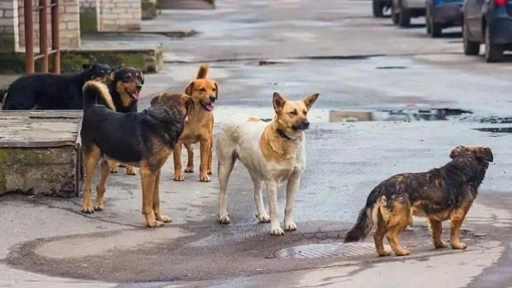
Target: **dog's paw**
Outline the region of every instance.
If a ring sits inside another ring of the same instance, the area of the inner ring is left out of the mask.
[[[258,220],[259,223],[270,223],[270,217],[265,213],[259,213],[255,215]]]
[[[111,173],[118,173],[118,167],[111,167],[109,168],[110,172]]]
[[[137,173],[135,167],[129,166],[127,166],[126,169],[126,174],[129,175],[136,175]]]
[[[285,231],[295,231],[297,229],[297,225],[292,221],[285,221]]]
[[[410,254],[409,250],[406,249],[402,247],[403,248],[398,249],[400,250],[395,251],[395,255],[398,256],[406,256]]]
[[[193,167],[188,167],[183,171],[186,173],[193,173],[194,171]]]
[[[164,222],[156,220],[152,220],[154,221],[147,222],[147,226],[150,228],[155,228],[160,227],[164,225]]]
[[[380,258],[381,257],[385,257],[390,256],[392,252],[388,250],[382,250],[384,251],[379,251],[377,252]]]
[[[271,228],[271,235],[276,236],[283,236],[284,234],[284,230],[280,227],[275,227]]]
[[[155,219],[164,223],[168,223],[172,222],[172,220],[169,216],[162,214],[163,215],[156,214],[155,217],[157,218]]]
[[[435,248],[438,249],[449,247],[448,246],[446,243],[442,242],[438,243],[434,243]]]
[[[209,176],[207,175],[201,175],[200,178],[200,182],[210,182],[211,180]]]
[[[100,203],[102,204],[97,204],[94,206],[94,210],[97,211],[103,211],[104,209],[104,204]]]
[[[218,223],[223,224],[228,224],[230,223],[230,219],[229,214],[223,214],[218,217]]]
[[[184,174],[179,173],[175,173],[173,180],[176,181],[184,181],[185,179],[183,175]]]
[[[465,243],[461,242],[453,242],[451,245],[453,250],[454,249],[466,249],[467,247],[467,245]]]
[[[91,204],[87,204],[89,205],[83,205],[81,211],[81,212],[86,214],[90,214],[94,213],[94,209]]]

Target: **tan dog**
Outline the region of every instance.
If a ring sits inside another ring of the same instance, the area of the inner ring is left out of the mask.
[[[320,94],[315,94],[298,101],[288,101],[276,91],[273,95],[273,103],[275,114],[273,121],[269,124],[262,121],[256,122],[254,117],[250,117],[245,123],[235,122],[222,125],[216,137],[216,151],[219,162],[219,169],[218,174],[220,186],[218,204],[218,221],[223,224],[231,223],[226,207],[226,190],[230,175],[237,159],[241,161],[248,170],[254,185],[254,196],[257,212],[256,216],[261,224],[271,222],[271,234],[279,236],[285,234],[278,221],[277,192],[278,184],[287,182],[286,191],[286,202],[284,222],[285,230],[292,231],[297,230],[293,215],[295,196],[298,189],[301,175],[306,164],[304,131],[309,128],[309,122],[306,115]],[[267,187],[270,216],[265,212],[262,196],[262,185],[264,181]]]
[[[174,181],[184,181],[184,177],[181,160],[182,143],[187,150],[187,166],[184,172],[189,173],[193,173],[194,166],[193,159],[194,155],[192,145],[198,142],[200,143],[200,182],[210,182],[212,156],[214,115],[213,116],[214,103],[218,98],[218,84],[214,81],[206,78],[208,71],[208,65],[201,65],[198,72],[196,79],[187,86],[185,93],[192,96],[194,103],[194,108],[190,113],[186,122],[184,131],[180,138],[179,142],[176,146],[173,153],[174,161]]]

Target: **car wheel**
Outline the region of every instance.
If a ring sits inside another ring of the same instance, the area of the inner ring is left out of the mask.
[[[383,17],[383,3],[379,0],[372,0],[373,16],[378,18]]]
[[[410,25],[410,18],[411,18],[409,10],[402,7],[399,8],[401,8],[400,11],[398,23],[400,27],[409,27]]]
[[[497,62],[501,60],[503,56],[503,45],[492,43],[491,38],[489,27],[487,26],[485,30],[485,56],[486,62],[490,63],[491,62]]]
[[[398,24],[399,20],[399,13],[397,13],[396,8],[394,4],[391,4],[391,15],[392,23],[396,25]]]
[[[467,25],[463,24],[463,46],[464,54],[467,55],[478,55],[479,53],[480,47],[480,43],[469,40],[469,36],[468,29]]]
[[[430,31],[431,29],[431,34],[432,38],[437,38],[441,37],[442,33],[442,26],[440,23],[436,23],[432,20],[434,19],[430,19],[430,24],[431,26]]]

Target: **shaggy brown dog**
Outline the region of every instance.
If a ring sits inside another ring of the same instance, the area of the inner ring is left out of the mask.
[[[184,181],[184,177],[181,160],[182,143],[187,150],[187,166],[185,170],[186,173],[192,173],[194,168],[192,144],[200,142],[200,182],[209,182],[212,168],[213,131],[214,119],[213,111],[214,107],[214,103],[218,98],[218,85],[216,81],[207,78],[208,69],[208,65],[201,65],[198,72],[196,79],[187,86],[185,93],[192,96],[194,103],[194,107],[187,119],[184,131],[173,153],[174,161],[174,181]]]
[[[142,187],[142,212],[145,216],[148,228],[161,226],[166,222],[170,222],[171,218],[163,214],[160,208],[159,185],[161,168],[169,157],[183,130],[185,119],[192,108],[193,102],[190,96],[185,94],[162,94],[153,98],[150,107],[141,112],[125,113],[114,112],[112,101],[106,101],[109,108],[102,105],[94,105],[95,99],[109,99],[107,87],[102,83],[95,81],[86,82],[83,93],[86,100],[81,131],[80,132],[84,162],[85,178],[84,182],[82,212],[91,213],[104,210],[104,195],[106,191],[106,183],[109,172],[108,159],[134,166],[140,167],[140,171]],[[92,178],[97,165],[101,160],[101,174],[99,182],[96,188],[97,193],[96,202],[93,207],[91,195]]]
[[[436,248],[443,248],[447,245],[441,241],[442,221],[451,220],[451,245],[453,249],[466,249],[466,244],[460,241],[459,234],[460,228],[466,215],[477,195],[479,186],[484,179],[489,163],[493,161],[493,155],[490,148],[474,146],[458,146],[450,152],[451,161],[445,165],[427,172],[399,174],[392,176],[375,187],[367,198],[366,206],[362,209],[355,225],[346,235],[345,242],[353,242],[361,240],[371,231],[374,224],[378,227],[374,235],[375,246],[379,256],[388,256],[392,252],[384,250],[383,239],[386,236],[396,256],[408,255],[409,251],[400,246],[398,236],[408,225],[412,224],[412,215],[416,216],[427,217],[432,234],[433,243]]]

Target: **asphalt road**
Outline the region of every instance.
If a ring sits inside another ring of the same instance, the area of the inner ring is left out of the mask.
[[[509,116],[512,69],[508,57],[505,63],[486,64],[482,57],[468,57],[461,54],[462,44],[455,28],[446,38],[428,39],[420,17],[412,29],[399,29],[390,25],[391,19],[373,19],[369,1],[220,0],[215,11],[165,11],[155,20],[145,22],[144,31],[197,30],[199,35],[179,40],[153,34],[117,35],[113,41],[135,40],[161,42],[165,50],[166,65],[162,73],[147,76],[140,108],[147,107],[151,95],[162,90],[182,91],[195,74],[199,63],[211,63],[210,77],[218,80],[220,94],[215,113],[217,125],[235,113],[243,112],[263,118],[272,118],[271,97],[273,90],[295,99],[317,92],[321,94],[311,113],[312,128],[307,132],[307,165],[297,198],[296,215],[298,230],[279,237],[269,236],[269,224],[257,224],[249,175],[237,164],[228,189],[228,209],[233,223],[227,226],[216,224],[217,187],[216,170],[211,183],[199,183],[197,173],[186,175],[186,182],[172,182],[172,160],[166,164],[161,184],[163,209],[174,219],[172,223],[155,230],[146,229],[140,210],[140,179],[120,174],[110,176],[105,211],[88,215],[80,214],[80,199],[56,199],[12,195],[0,198],[0,285],[16,287],[39,287],[45,285],[69,287],[262,287],[510,287],[512,206],[509,171],[511,167],[510,134],[482,132],[476,128],[504,127],[508,124],[480,123],[487,116]],[[354,221],[371,188],[394,173],[423,171],[446,164],[451,148],[461,144],[489,145],[493,150],[496,159],[489,169],[478,198],[463,227],[463,238],[469,245],[467,251],[433,250],[425,223],[420,220],[401,237],[413,254],[405,258],[376,258],[370,241],[347,247],[340,245],[341,238]],[[329,112],[339,110],[358,110],[401,109],[405,107],[466,109],[474,114],[445,121],[329,123]],[[280,194],[280,214],[284,208],[284,195]]]

